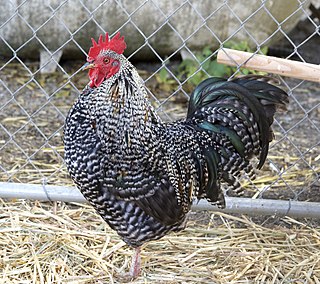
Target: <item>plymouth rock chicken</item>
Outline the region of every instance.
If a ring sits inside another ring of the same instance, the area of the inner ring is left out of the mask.
[[[194,200],[203,198],[223,208],[225,206],[224,189],[232,190],[236,193],[241,193],[239,178],[243,175],[254,176],[254,168],[261,168],[267,156],[269,143],[273,138],[271,127],[276,110],[284,110],[288,101],[288,96],[282,89],[268,83],[269,78],[256,76],[246,76],[230,80],[219,78],[208,78],[198,85],[191,95],[186,118],[172,123],[166,123],[162,121],[148,99],[146,88],[136,69],[123,54],[127,44],[118,32],[111,40],[107,33],[105,37],[101,35],[97,43],[93,38],[84,69],[89,69],[89,82],[69,112],[66,119],[64,131],[65,159],[68,170],[73,180],[84,196],[102,217],[135,252],[129,274],[133,278],[138,277],[140,270],[140,248],[145,242],[158,239],[170,232],[182,230],[185,226],[186,217]],[[259,163],[254,161],[253,157],[258,157]]]

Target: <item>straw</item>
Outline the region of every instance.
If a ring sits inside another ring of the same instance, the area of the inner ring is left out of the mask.
[[[187,228],[182,232],[171,234],[159,240],[147,243],[142,250],[142,274],[134,283],[305,283],[306,279],[310,283],[319,283],[320,275],[320,231],[319,226],[290,218],[272,220],[264,225],[261,219],[256,222],[243,216],[234,216],[222,213],[199,212],[191,214]],[[0,230],[0,283],[122,283],[121,274],[128,272],[132,251],[104,222],[89,205],[58,203],[55,214],[52,204],[27,201],[1,201]]]

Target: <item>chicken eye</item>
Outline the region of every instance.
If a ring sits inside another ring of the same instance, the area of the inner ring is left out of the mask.
[[[109,58],[104,58],[103,60],[105,64],[106,62],[106,64],[110,62]]]

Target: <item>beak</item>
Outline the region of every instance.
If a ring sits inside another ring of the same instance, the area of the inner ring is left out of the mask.
[[[86,69],[91,69],[95,67],[95,64],[87,62],[88,63],[86,63],[81,67],[81,71],[88,70]]]

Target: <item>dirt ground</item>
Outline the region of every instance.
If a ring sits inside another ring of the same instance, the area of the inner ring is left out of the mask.
[[[211,283],[228,284],[252,283],[299,284],[320,283],[320,219],[298,219],[276,216],[246,216],[213,212],[190,212],[188,227],[183,231],[171,234],[157,241],[147,243],[142,249],[142,272],[135,284]],[[59,202],[54,203],[25,200],[4,200],[0,198],[0,283],[12,284],[51,283],[85,284],[122,283],[121,275],[129,269],[132,250],[102,220],[89,205]],[[73,184],[67,173],[63,159],[63,126],[66,114],[81,90],[88,82],[87,73],[77,72],[84,62],[63,62],[54,74],[31,76],[39,67],[39,63],[14,60],[8,64],[6,59],[0,60],[1,71],[0,76],[0,182],[41,183],[65,186]],[[287,112],[278,114],[274,125],[275,139],[271,145],[267,161],[254,181],[243,179],[246,197],[320,202],[320,84],[316,83],[283,78],[280,86],[290,93],[290,102]],[[190,88],[187,84],[181,86],[174,81],[169,84],[160,83],[154,72],[160,65],[135,62],[150,91],[150,99],[164,120],[180,119],[185,116]],[[284,38],[269,48],[269,55],[290,58],[320,64],[319,47],[320,43],[319,28],[315,32],[315,26],[307,19],[297,26],[289,35],[290,40]],[[319,11],[313,16],[315,23],[319,22]],[[173,61],[169,68],[173,70],[176,66]]]
[[[136,283],[320,283],[320,237],[318,220],[298,220],[276,216],[252,217],[209,212],[191,212],[189,225],[185,231],[170,235],[158,241],[147,244],[142,253],[143,271]],[[57,203],[52,204],[21,200],[8,201],[0,199],[0,282],[10,283],[119,283],[118,274],[128,270],[131,251],[88,205]],[[87,74],[77,71],[84,62],[62,62],[62,68],[53,74],[30,76],[28,69],[32,72],[38,69],[38,62],[23,63],[15,61],[5,66],[1,72],[0,91],[0,182],[42,183],[60,185],[73,185],[63,163],[62,129],[67,112],[87,82]],[[257,198],[288,199],[315,202],[320,202],[320,185],[319,181],[320,167],[320,85],[315,83],[283,78],[282,87],[290,93],[290,102],[287,113],[278,114],[274,127],[276,139],[272,143],[267,161],[255,181],[243,180],[245,196]],[[187,107],[189,86],[184,85],[179,89],[178,83],[168,86],[159,83],[152,71],[157,68],[138,64],[139,71],[151,91],[150,99],[165,120],[184,118]]]
[[[63,163],[63,127],[65,116],[81,90],[87,82],[87,74],[80,72],[73,74],[81,66],[83,62],[66,62],[61,65],[63,69],[53,74],[43,75],[39,74],[32,78],[25,67],[16,61],[7,65],[2,72],[2,84],[0,84],[0,180],[5,181],[54,184],[61,185],[72,184],[69,178]],[[290,93],[290,104],[286,113],[280,113],[274,126],[276,138],[270,147],[269,158],[254,183],[250,181],[243,181],[247,189],[246,196],[253,196],[267,198],[279,198],[301,200],[320,201],[319,184],[318,177],[319,173],[320,111],[319,105],[320,97],[320,89],[319,84],[310,82],[303,82],[291,79],[284,79],[281,86]],[[189,86],[185,85],[179,90],[179,84],[167,86],[158,82],[157,77],[151,70],[146,71],[139,69],[140,73],[146,81],[147,86],[151,90],[150,98],[162,117],[167,120],[184,118],[187,107]],[[31,63],[26,65],[31,71],[37,69],[37,63]],[[169,96],[170,92],[174,94]]]

